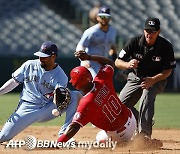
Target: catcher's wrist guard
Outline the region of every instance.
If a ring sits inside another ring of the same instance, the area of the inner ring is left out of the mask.
[[[56,105],[58,110],[63,111],[61,110],[66,109],[70,102],[71,96],[70,97],[70,92],[68,88],[60,87],[54,90],[54,96],[53,101],[55,105]]]

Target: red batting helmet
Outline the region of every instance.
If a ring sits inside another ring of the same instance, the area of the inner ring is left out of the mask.
[[[77,89],[81,89],[81,87],[82,87],[93,80],[92,76],[90,72],[87,68],[82,66],[78,66],[78,67],[73,68],[70,73],[71,80],[68,82],[72,83],[73,86]]]

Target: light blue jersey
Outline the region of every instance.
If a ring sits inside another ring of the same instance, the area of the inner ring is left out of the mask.
[[[85,31],[82,36],[81,39],[78,44],[80,44],[84,47],[86,48],[86,52],[91,55],[98,55],[107,57],[108,55],[108,51],[112,48],[110,47],[115,46],[116,30],[110,25],[109,24],[109,28],[107,32],[102,31],[100,28],[99,24],[97,24],[91,27],[86,30]]]
[[[116,46],[116,29],[110,25],[109,24],[109,28],[107,32],[102,31],[99,24],[97,24],[93,26],[84,31],[84,32],[76,48],[76,51],[83,50],[85,49],[86,52],[91,55],[97,55],[101,56],[108,57],[109,50],[114,46]],[[99,63],[92,61],[88,61],[90,65],[91,68],[88,69],[91,71],[91,74],[93,70],[95,71],[95,75],[96,75],[99,70],[101,66]],[[91,75],[93,75],[94,77],[94,74]]]
[[[65,73],[59,65],[54,69],[49,71],[46,71],[41,67],[39,59],[35,60],[29,60],[26,62],[18,69],[12,74],[12,76],[16,81],[20,83],[24,83],[23,89],[21,95],[21,99],[26,101],[29,102],[40,104],[45,104],[49,102],[52,102],[53,97],[52,93],[55,89],[57,87],[66,87],[68,82],[68,78]]]

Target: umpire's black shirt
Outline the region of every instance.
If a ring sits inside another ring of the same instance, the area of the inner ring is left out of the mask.
[[[140,61],[139,65],[138,63],[138,67],[139,68],[131,70],[139,77],[147,77],[147,76],[151,77],[163,71],[164,70],[174,68],[176,67],[176,62],[174,56],[173,48],[171,43],[162,37],[160,36],[158,36],[156,41],[154,45],[150,47],[149,48],[146,44],[145,46],[145,39],[144,35],[140,35],[130,39],[125,45],[124,47],[119,54],[119,59],[123,60],[124,61],[128,61],[131,59],[136,59]]]

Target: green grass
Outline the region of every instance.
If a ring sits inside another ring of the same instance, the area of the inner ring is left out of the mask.
[[[155,116],[154,114],[155,123],[154,127],[157,128],[180,128],[180,93],[164,93],[157,95],[155,103]],[[138,109],[138,104],[136,106]]]
[[[164,94],[158,95],[155,104],[155,127],[162,128],[180,128],[180,93],[176,93],[172,94]]]
[[[180,93],[163,93],[159,95],[158,95],[156,99],[155,106],[155,128],[180,128]],[[3,125],[5,122],[9,117],[15,110],[18,104],[19,96],[19,94],[13,93],[8,93],[10,94],[1,95],[0,98],[0,125]],[[32,124],[35,126],[61,126],[63,123],[65,118],[65,114],[62,115],[62,116],[48,122],[38,123]]]
[[[18,105],[19,99],[19,94],[15,93],[8,93],[10,94],[1,95],[0,98],[0,125],[2,126],[10,116],[16,109]],[[34,123],[33,126],[60,126],[64,123],[65,115],[64,113],[61,117],[56,118],[53,120],[46,122],[44,122]]]

